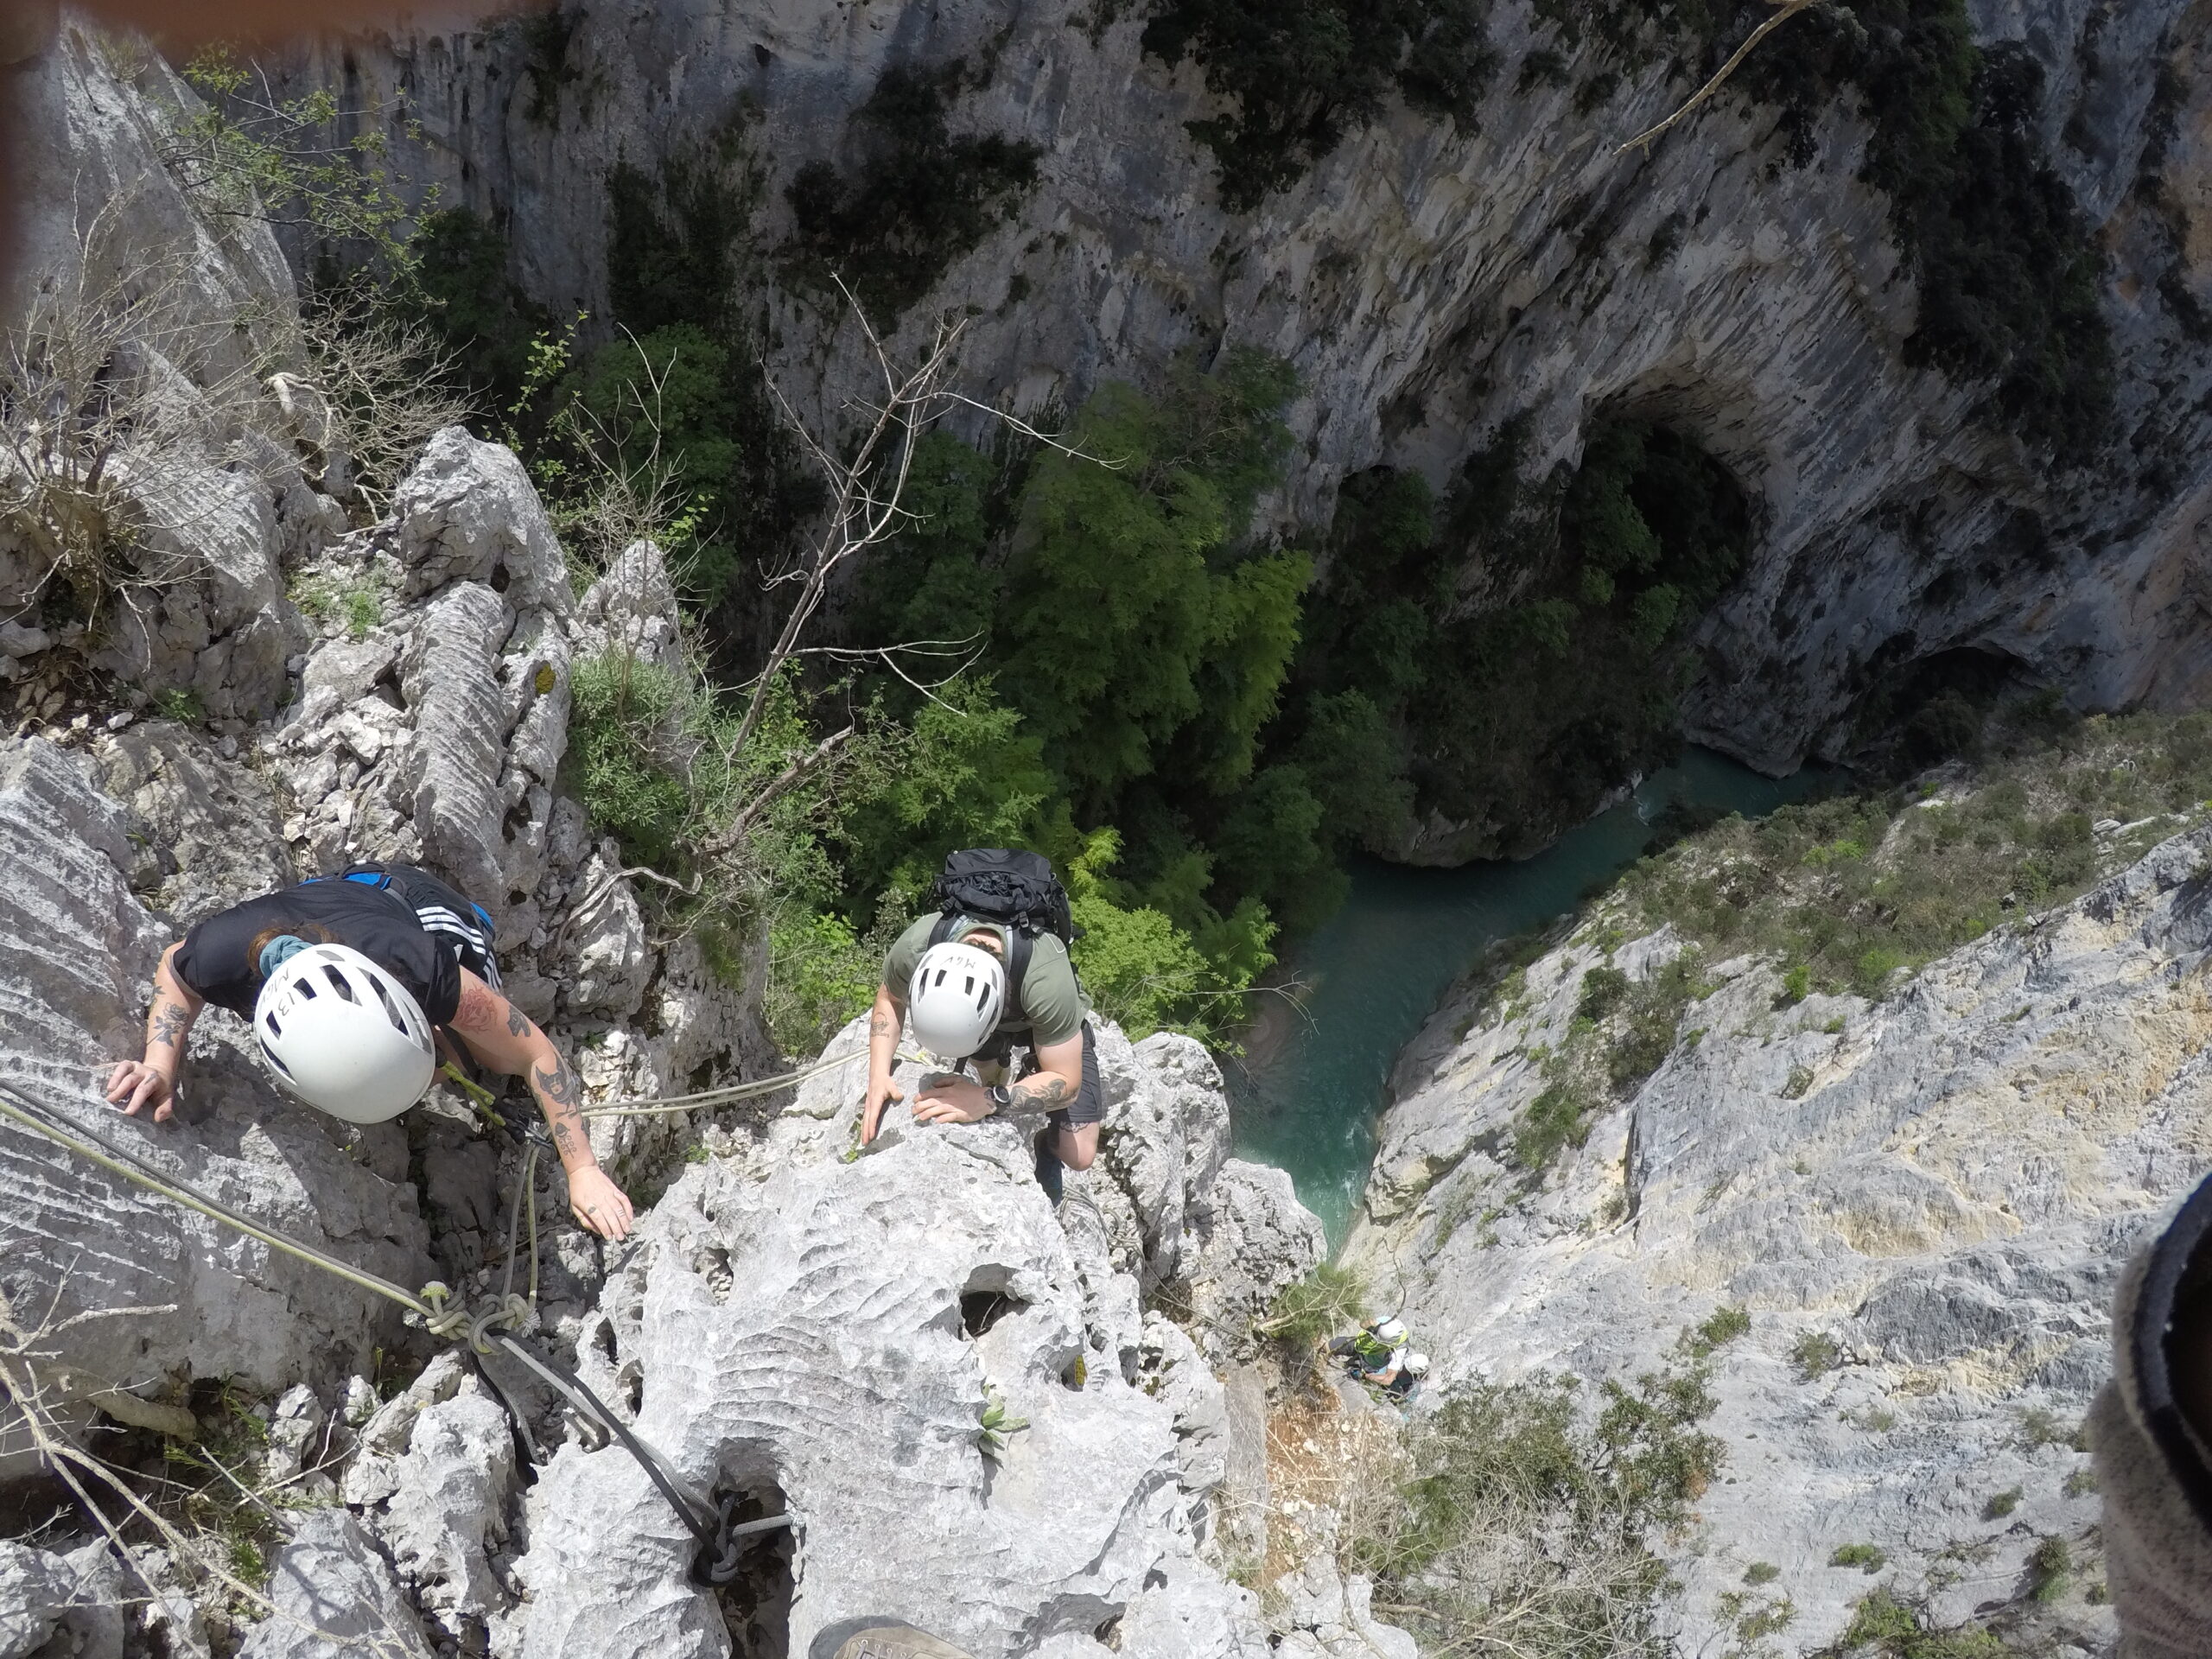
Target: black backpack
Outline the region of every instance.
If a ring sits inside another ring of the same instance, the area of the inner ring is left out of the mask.
[[[950,853],[930,894],[942,912],[928,938],[932,947],[949,939],[960,917],[998,922],[1011,929],[1007,975],[1011,1014],[1021,1014],[1020,988],[1037,937],[1047,931],[1071,945],[1076,938],[1068,894],[1045,856],[1025,850],[981,849]]]

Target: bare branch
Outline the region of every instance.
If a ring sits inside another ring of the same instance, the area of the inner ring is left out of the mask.
[[[1669,116],[1619,146],[1614,153],[1617,157],[1632,149],[1648,150],[1650,143],[1711,99],[1763,39],[1788,19],[1817,3],[1821,0],[1769,0],[1778,9],[1758,27],[1703,86]]]
[[[822,740],[814,748],[794,760],[735,816],[728,830],[701,849],[709,857],[722,855],[743,841],[752,823],[768,805],[826,760],[835,751],[855,734],[855,728],[849,724]]]

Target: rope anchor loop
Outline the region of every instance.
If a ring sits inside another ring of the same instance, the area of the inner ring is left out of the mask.
[[[748,1500],[745,1493],[725,1493],[715,1504],[717,1522],[712,1541],[702,1547],[695,1561],[694,1580],[702,1586],[716,1586],[728,1584],[738,1575],[746,1552],[747,1540],[762,1533],[791,1527],[794,1519],[787,1513],[745,1522],[736,1521],[736,1511]]]

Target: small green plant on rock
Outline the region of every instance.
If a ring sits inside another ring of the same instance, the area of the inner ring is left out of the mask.
[[[1679,1344],[1682,1351],[1694,1358],[1705,1359],[1725,1344],[1750,1332],[1751,1320],[1748,1311],[1739,1306],[1731,1305],[1719,1307],[1703,1322],[1684,1331]]]
[[[1744,1583],[1753,1586],[1763,1586],[1779,1578],[1780,1569],[1776,1564],[1764,1561],[1751,1562],[1744,1573]]]
[[[302,581],[292,596],[299,609],[320,623],[341,623],[349,639],[359,641],[385,620],[384,594],[373,583],[365,580],[346,584],[330,576]]]
[[[1812,1087],[1814,1074],[1810,1067],[1801,1064],[1792,1066],[1780,1091],[1784,1099],[1798,1099],[1807,1094]]]
[[[1789,1351],[1789,1356],[1802,1381],[1810,1381],[1835,1369],[1842,1363],[1841,1345],[1832,1334],[1825,1332],[1806,1332],[1798,1338]]]
[[[1985,1504],[1982,1513],[1984,1521],[1994,1521],[2009,1516],[2016,1510],[2024,1496],[2023,1489],[2017,1485],[1992,1496]]]
[[[1028,1420],[1012,1416],[996,1389],[986,1385],[986,1402],[979,1415],[977,1445],[987,1458],[994,1461],[1001,1460],[1007,1448],[1010,1436],[1030,1427]]]
[[[1856,1605],[1851,1622],[1836,1644],[1840,1650],[1869,1649],[1886,1659],[2007,1659],[2009,1650],[2003,1641],[1991,1631],[1962,1627],[1950,1630],[1936,1629],[1923,1611],[1896,1599],[1887,1589],[1876,1589]]]
[[[2064,1539],[2051,1535],[2042,1540],[2030,1557],[2029,1567],[2033,1580],[2032,1595],[2037,1601],[2045,1603],[2056,1601],[2064,1594],[2074,1564],[2069,1547]]]
[[[2024,1449],[2033,1451],[2046,1446],[2069,1446],[2076,1450],[2087,1450],[2085,1427],[2069,1427],[2056,1414],[2043,1407],[2029,1407],[2020,1413],[2018,1440]]]
[[[1858,1542],[1841,1546],[1833,1552],[1829,1559],[1829,1566],[1840,1567],[1857,1567],[1870,1574],[1880,1570],[1887,1562],[1886,1552],[1870,1543]]]
[[[156,717],[189,725],[200,724],[207,719],[206,709],[197,692],[189,689],[172,688],[154,694],[149,703],[149,712]]]
[[[1270,1304],[1268,1317],[1254,1325],[1255,1333],[1273,1338],[1298,1351],[1306,1350],[1331,1335],[1357,1327],[1368,1315],[1368,1289],[1363,1280],[1351,1269],[1325,1262],[1307,1277],[1281,1289]]]

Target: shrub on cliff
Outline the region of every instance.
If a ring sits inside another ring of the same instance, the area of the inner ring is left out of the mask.
[[[2005,711],[1995,723],[1993,755],[1962,778],[1786,806],[1754,824],[1734,817],[1642,861],[1622,880],[1620,899],[1637,928],[1670,924],[1715,960],[1751,950],[1792,963],[1792,986],[1878,998],[1897,984],[1897,973],[2075,896],[2199,818],[2212,789],[2212,715],[2094,717],[2050,740],[2045,712],[2033,701]]]
[[[1653,1541],[1681,1522],[1725,1461],[1722,1443],[1697,1427],[1715,1408],[1704,1363],[1681,1351],[1630,1386],[1608,1382],[1595,1417],[1581,1407],[1576,1379],[1538,1377],[1515,1386],[1464,1385],[1409,1426],[1396,1464],[1373,1468],[1349,1510],[1338,1545],[1345,1567],[1373,1575],[1376,1601],[1421,1637],[1424,1651],[1515,1653],[1553,1659],[1615,1659],[1671,1652],[1657,1618],[1657,1600],[1669,1579]]]
[[[1229,103],[1223,113],[1187,124],[1191,135],[1211,151],[1219,169],[1222,201],[1233,212],[1249,212],[1333,150],[1347,134],[1373,120],[1393,90],[1410,105],[1472,130],[1482,92],[1497,68],[1478,0],[1384,0],[1360,6],[1345,0],[1156,0],[1142,37],[1143,50],[1170,63],[1192,60],[1202,68],[1209,90]]]

